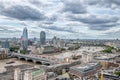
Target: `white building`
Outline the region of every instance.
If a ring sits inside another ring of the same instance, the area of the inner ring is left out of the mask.
[[[46,72],[43,68],[37,69],[39,68],[35,68],[21,69],[17,68],[16,70],[15,68],[14,75],[14,80],[47,80],[47,76]]]
[[[52,38],[52,43],[54,47],[58,48],[58,47],[62,48],[60,47],[65,47],[65,45],[64,41],[59,38],[58,39],[55,35],[53,39]]]
[[[93,53],[83,52],[82,55],[82,62],[84,63],[88,63],[92,61],[93,59]]]

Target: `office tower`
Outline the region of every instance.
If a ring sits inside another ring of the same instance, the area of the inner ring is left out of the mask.
[[[21,38],[23,50],[27,51],[28,43],[28,34],[26,26],[23,30],[23,33]]]
[[[45,45],[46,43],[46,33],[43,31],[41,31],[40,34],[40,43],[41,45]]]
[[[57,37],[55,35],[52,40],[53,46],[56,47],[57,47]]]
[[[52,40],[53,46],[57,48],[60,47],[61,47],[62,43],[61,45],[62,39],[61,41],[59,37],[58,39],[55,35]]]

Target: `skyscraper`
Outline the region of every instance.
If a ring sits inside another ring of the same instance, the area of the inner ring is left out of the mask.
[[[27,51],[28,43],[28,34],[26,26],[23,30],[23,33],[21,38],[23,50]]]
[[[45,45],[46,41],[46,33],[43,31],[41,31],[40,34],[40,43],[41,45]]]

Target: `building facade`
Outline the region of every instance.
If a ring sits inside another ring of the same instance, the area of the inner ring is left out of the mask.
[[[96,74],[97,74],[97,73],[102,67],[103,66],[99,63],[97,63],[91,62],[93,63],[84,64],[86,65],[75,66],[71,67],[69,72],[70,74],[75,76],[79,78],[79,80],[87,80],[92,76]]]
[[[41,45],[45,45],[46,43],[46,33],[43,31],[41,31],[40,34],[40,43]]]
[[[21,36],[22,46],[23,50],[27,51],[28,45],[28,34],[26,26],[23,31],[22,38]]]
[[[47,80],[47,76],[46,71],[42,68],[39,69],[35,68],[22,69],[16,68],[14,72],[14,80]]]

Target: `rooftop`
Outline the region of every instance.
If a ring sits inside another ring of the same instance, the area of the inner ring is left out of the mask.
[[[84,73],[88,71],[94,70],[96,67],[100,67],[102,65],[99,63],[94,63],[96,62],[92,63],[84,64],[81,65],[72,67],[72,69],[79,71],[82,73]]]

